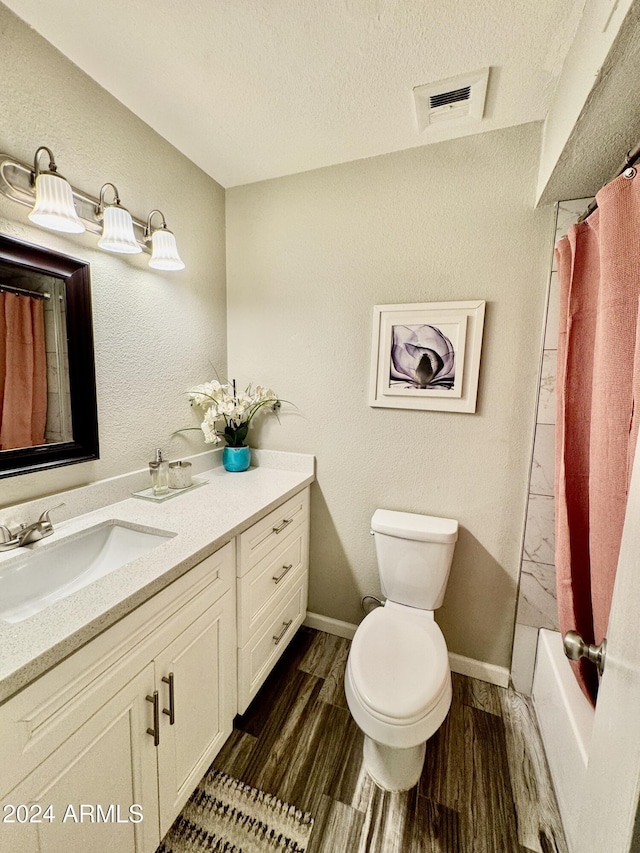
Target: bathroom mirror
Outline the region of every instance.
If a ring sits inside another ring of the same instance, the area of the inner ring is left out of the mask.
[[[0,235],[0,478],[98,458],[98,435],[89,264],[47,249]]]

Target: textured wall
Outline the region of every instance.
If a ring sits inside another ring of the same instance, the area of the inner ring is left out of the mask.
[[[171,448],[174,456],[204,447],[199,438],[168,438],[174,430],[193,422],[183,391],[210,374],[212,364],[224,371],[226,362],[225,299],[224,190],[0,4],[0,150],[30,163],[38,145],[47,144],[55,153],[60,172],[75,185],[96,196],[105,181],[116,183],[124,206],[141,219],[155,206],[164,212],[188,269],[180,273],[162,273],[148,269],[148,254],[132,257],[112,255],[96,249],[97,236],[87,234],[67,237],[33,227],[27,219],[28,210],[0,196],[0,232],[90,261],[91,267],[101,457],[100,461],[0,481],[0,507],[144,466],[157,443]]]
[[[553,224],[553,209],[532,210],[541,125],[534,124],[227,190],[227,246],[229,371],[241,382],[267,383],[299,408],[262,428],[260,445],[316,453],[318,482],[312,496],[310,610],[355,623],[360,620],[359,597],[379,590],[369,520],[376,506],[458,518],[462,527],[445,601],[437,616],[452,651],[503,666],[509,665],[527,486],[548,263]],[[371,408],[367,405],[372,311],[373,304],[479,299],[488,300],[480,377],[478,410],[476,415]]]

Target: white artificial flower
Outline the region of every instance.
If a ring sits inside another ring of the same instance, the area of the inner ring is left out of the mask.
[[[189,392],[189,400],[197,405],[197,406],[202,407],[206,406],[207,402],[207,398],[205,385],[203,384],[198,386],[197,386]]]
[[[212,405],[215,400],[218,399],[221,389],[220,383],[216,380],[198,385],[189,392],[189,399],[198,406],[205,409]]]
[[[218,444],[221,440],[216,432],[215,423],[217,418],[212,409],[208,409],[205,413],[201,426],[202,431],[205,439],[205,443],[211,443]]]
[[[188,392],[190,402],[203,410],[203,419],[201,427],[206,443],[220,443],[219,430],[229,427],[234,431],[246,424],[265,403],[277,404],[278,398],[272,389],[257,384],[254,388],[250,385],[243,391],[236,391],[231,383],[221,383],[217,380],[211,380],[195,387]]]
[[[258,395],[259,401],[265,401],[273,399],[274,401],[277,399],[275,394],[272,389],[261,386],[257,386],[256,391]]]

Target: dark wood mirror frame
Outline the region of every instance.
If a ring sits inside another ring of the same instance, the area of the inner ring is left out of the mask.
[[[13,476],[98,459],[99,452],[95,371],[89,263],[34,245],[0,235],[0,260],[22,269],[56,277],[64,281],[65,291],[69,368],[69,376],[73,437],[72,441],[0,451],[0,478]]]

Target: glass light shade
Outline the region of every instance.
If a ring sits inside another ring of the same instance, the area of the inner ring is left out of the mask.
[[[52,230],[70,233],[80,233],[86,231],[85,226],[78,217],[74,204],[72,191],[68,182],[61,176],[51,173],[40,173],[36,179],[36,202],[28,218],[37,225]]]
[[[174,234],[170,231],[163,228],[159,228],[152,233],[152,256],[149,262],[149,266],[156,269],[165,270],[180,270],[185,268],[185,265],[179,256],[176,242]]]
[[[136,240],[133,229],[133,224],[131,216],[127,210],[117,205],[105,207],[103,215],[103,233],[98,243],[99,247],[111,252],[129,254],[141,253],[142,249],[140,245]]]

